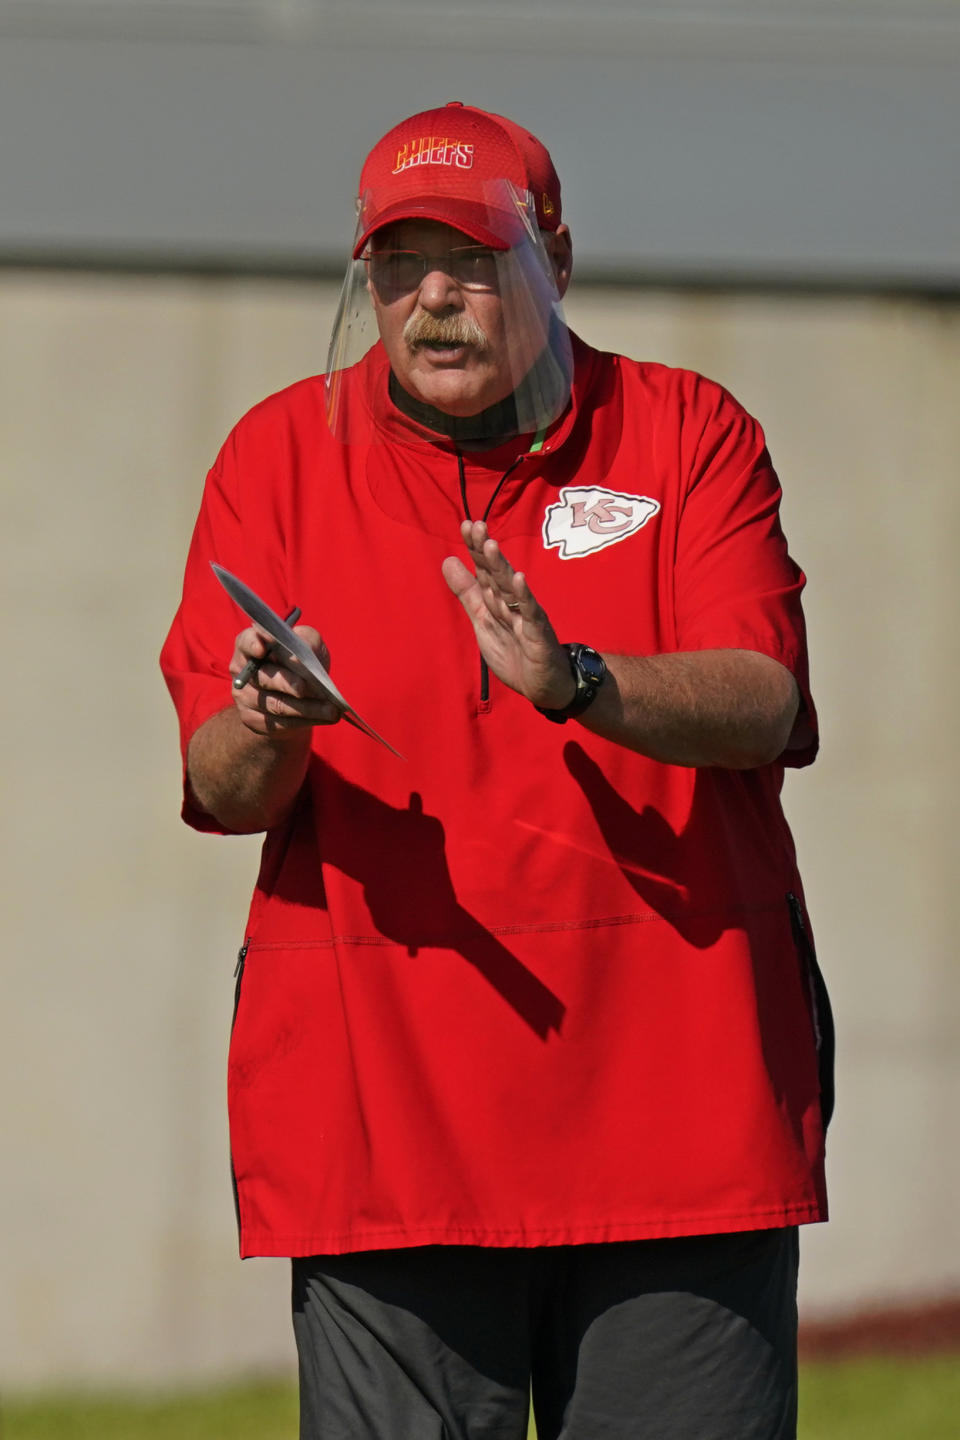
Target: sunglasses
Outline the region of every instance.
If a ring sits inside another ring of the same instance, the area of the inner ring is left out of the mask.
[[[477,245],[452,248],[441,255],[427,254],[414,250],[374,250],[363,256],[370,282],[382,296],[398,296],[411,293],[419,288],[427,274],[438,268],[449,274],[457,285],[468,291],[494,291],[497,287],[498,252],[486,247]]]

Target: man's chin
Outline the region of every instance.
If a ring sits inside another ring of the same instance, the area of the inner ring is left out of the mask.
[[[456,418],[466,418],[478,414],[504,398],[510,391],[476,384],[464,370],[452,368],[436,374],[417,377],[415,385],[411,386],[414,394],[425,404]]]

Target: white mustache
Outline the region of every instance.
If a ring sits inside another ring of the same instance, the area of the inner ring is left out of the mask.
[[[443,344],[452,346],[469,345],[479,351],[486,350],[488,342],[486,334],[476,322],[464,315],[453,315],[439,318],[421,310],[411,316],[404,326],[403,338],[411,351],[426,343]]]

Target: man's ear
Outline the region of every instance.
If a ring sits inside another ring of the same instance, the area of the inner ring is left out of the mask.
[[[556,231],[541,231],[547,253],[552,262],[559,295],[563,297],[568,287],[572,272],[572,244],[569,229],[565,224],[561,224]]]

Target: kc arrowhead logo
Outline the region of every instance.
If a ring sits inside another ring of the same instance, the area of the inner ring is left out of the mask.
[[[661,508],[660,503],[648,497],[624,494],[600,487],[570,487],[561,488],[559,501],[547,507],[542,530],[545,548],[558,547],[561,559],[577,558],[618,542],[641,529]]]

